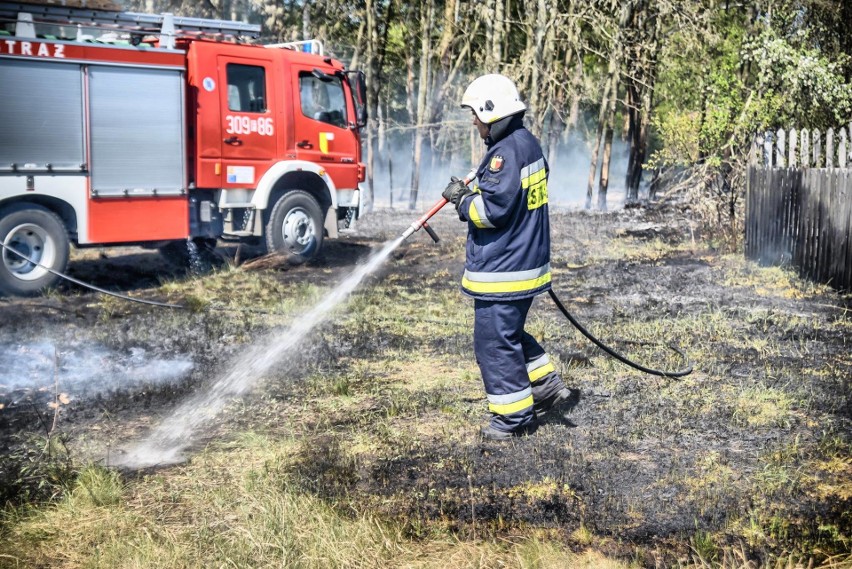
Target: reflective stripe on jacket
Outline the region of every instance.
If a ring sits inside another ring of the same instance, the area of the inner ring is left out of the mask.
[[[515,299],[532,297],[551,288],[550,243],[547,187],[548,167],[537,139],[517,120],[501,139],[491,145],[477,171],[477,180],[473,194],[465,197],[459,207],[459,217],[468,222],[469,230],[467,242],[465,272],[462,281],[462,290],[466,295],[485,300]]]

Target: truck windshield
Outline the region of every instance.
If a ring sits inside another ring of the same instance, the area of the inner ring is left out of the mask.
[[[302,73],[299,78],[300,82],[300,96],[302,113],[309,118],[343,128],[347,127],[346,101],[340,78],[329,75],[327,79],[322,80],[309,73]]]

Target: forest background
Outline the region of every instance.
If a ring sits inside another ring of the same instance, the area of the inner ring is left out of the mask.
[[[467,114],[457,106],[466,85],[479,74],[498,72],[515,79],[528,106],[527,124],[541,140],[551,167],[551,201],[606,210],[608,201],[619,205],[654,197],[659,188],[689,188],[701,198],[707,223],[737,234],[744,188],[743,167],[755,132],[782,127],[826,129],[847,124],[852,117],[852,3],[844,0],[628,0],[571,1],[567,0],[422,0],[413,4],[394,0],[123,0],[127,9],[262,23],[264,41],[322,40],[328,54],[366,73],[370,122],[365,132],[365,160],[368,164],[368,204],[416,207],[418,199],[435,198],[451,174],[460,175],[476,164],[483,150]]]

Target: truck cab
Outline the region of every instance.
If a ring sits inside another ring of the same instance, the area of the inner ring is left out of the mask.
[[[359,184],[363,178],[358,131],[363,125],[362,94],[356,90],[363,82],[358,74],[347,74],[342,64],[330,58],[298,51],[286,46],[233,46],[209,41],[187,41],[189,104],[194,110],[190,126],[192,178],[198,188],[215,190],[215,205],[222,214],[224,237],[256,237],[267,250],[287,251],[295,261],[309,257],[311,249],[318,248],[324,235],[337,237],[338,218],[355,215],[360,202]]]

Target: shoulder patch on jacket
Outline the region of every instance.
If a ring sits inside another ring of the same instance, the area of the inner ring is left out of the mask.
[[[493,173],[500,172],[504,166],[505,160],[502,156],[496,155],[491,158],[489,163],[488,170]]]

